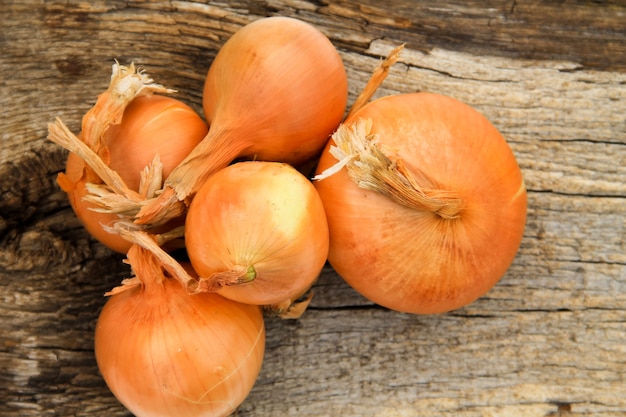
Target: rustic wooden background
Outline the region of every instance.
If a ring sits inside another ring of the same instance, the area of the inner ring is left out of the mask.
[[[478,108],[503,132],[517,156],[529,191],[528,223],[520,253],[507,274],[495,288],[471,306],[435,317],[398,314],[373,305],[350,289],[328,267],[320,279],[310,310],[298,321],[267,320],[267,350],[261,376],[237,416],[603,416],[626,416],[626,1],[309,0],[169,1],[1,1],[0,8],[0,416],[129,416],[99,377],[92,350],[94,325],[106,292],[129,273],[121,258],[87,237],[55,182],[56,173],[63,169],[66,153],[46,140],[48,122],[58,115],[76,132],[83,114],[107,84],[112,60],[140,64],[158,81],[179,91],[176,96],[200,111],[203,78],[218,48],[239,27],[257,18],[272,15],[294,16],[318,26],[339,49],[348,71],[352,101],[381,57],[401,42],[408,46],[378,95],[425,90],[451,95]]]

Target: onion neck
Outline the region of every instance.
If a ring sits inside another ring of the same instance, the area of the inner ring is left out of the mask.
[[[455,219],[459,217],[463,208],[463,202],[456,192],[421,187],[401,159],[393,159],[384,154],[376,144],[376,135],[372,134],[372,121],[368,119],[360,119],[349,125],[341,125],[333,136],[334,145],[330,147],[330,153],[340,162],[338,162],[313,179],[322,180],[334,174],[345,167],[351,179],[361,188],[377,192],[404,206],[412,209],[430,212],[444,219]]]
[[[104,144],[104,135],[111,125],[119,124],[127,106],[137,97],[158,93],[173,93],[174,91],[155,83],[145,72],[141,71],[132,63],[127,67],[116,62],[112,67],[112,74],[108,89],[99,96],[94,106],[83,116],[81,128],[84,142],[94,151],[99,154]]]
[[[193,276],[175,259],[161,247],[155,236],[145,232],[136,230],[129,230],[119,223],[114,226],[115,232],[119,233],[123,238],[133,243],[128,255],[129,263],[136,269],[134,262],[137,263],[137,257],[140,260],[149,258],[152,265],[152,270],[144,270],[143,279],[139,279],[144,286],[151,284],[161,283],[169,277],[176,280],[190,294],[194,294],[202,291],[198,287],[198,280]],[[156,277],[149,281],[148,274],[152,274]],[[138,255],[130,254],[131,251],[140,253]],[[136,273],[138,277],[141,275]]]
[[[131,266],[135,274],[143,284],[144,288],[149,289],[153,287],[161,287],[165,279],[164,271],[162,263],[148,250],[137,245],[133,245],[127,254],[128,262]]]
[[[168,279],[165,275],[165,271],[159,259],[153,255],[150,251],[137,244],[133,244],[127,253],[127,263],[131,265],[134,276],[131,278],[124,279],[120,285],[105,293],[105,296],[112,296],[129,290],[138,288],[143,292],[152,293],[156,291],[161,292],[164,288],[164,281]]]
[[[210,129],[207,135],[177,167],[173,170],[165,181],[163,191],[158,197],[148,202],[139,211],[135,219],[135,224],[161,225],[185,213],[188,202],[211,175],[227,166],[244,152],[251,144],[233,129],[222,129],[216,126]]]

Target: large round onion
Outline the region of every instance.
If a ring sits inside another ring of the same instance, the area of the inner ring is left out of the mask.
[[[487,292],[503,275],[515,257],[524,232],[527,198],[521,171],[509,146],[494,126],[476,110],[452,98],[428,93],[413,93],[386,97],[369,103],[348,119],[328,144],[318,165],[318,173],[322,173],[345,156],[346,167],[315,184],[325,206],[330,230],[329,261],[338,273],[356,290],[374,302],[395,310],[416,313],[435,313],[448,311],[468,304]],[[329,152],[337,145],[334,156]]]

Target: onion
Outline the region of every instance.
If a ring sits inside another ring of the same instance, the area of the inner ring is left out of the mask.
[[[284,163],[248,161],[232,165],[216,173],[203,184],[190,206],[186,219],[185,240],[190,261],[207,288],[236,301],[261,305],[275,304],[288,300],[294,301],[310,287],[319,274],[326,261],[328,253],[328,228],[323,205],[312,183],[294,168]]]
[[[284,17],[271,17],[258,20],[240,29],[221,48],[210,68],[205,83],[203,101],[206,118],[212,129],[202,142],[172,173],[165,182],[164,191],[158,199],[148,204],[139,211],[136,222],[141,224],[160,223],[170,218],[169,210],[179,214],[181,201],[191,199],[208,177],[237,159],[250,159],[285,162],[296,165],[318,155],[344,115],[347,99],[347,78],[341,58],[329,39],[314,27],[300,20]]]
[[[109,167],[117,172],[125,181],[128,187],[135,190],[139,190],[140,172],[153,161],[154,155],[158,154],[163,167],[162,175],[166,180],[174,168],[178,165],[205,136],[208,131],[207,125],[194,110],[179,100],[170,97],[158,95],[153,95],[135,98],[126,109],[121,124],[111,126],[106,133],[109,155]]]
[[[446,312],[466,305],[484,294],[503,276],[515,257],[524,231],[527,201],[522,175],[511,149],[495,127],[477,111],[452,98],[428,93],[415,93],[385,97],[371,102],[349,117],[329,142],[318,165],[318,180],[315,184],[325,206],[330,230],[329,263],[352,287],[373,302],[398,311],[424,314]]]
[[[261,367],[265,343],[265,331],[261,309],[257,306],[241,304],[210,293],[191,295],[175,280],[167,277],[163,267],[150,252],[134,244],[127,254],[136,276],[117,289],[106,303],[98,319],[95,337],[95,353],[99,369],[109,388],[120,402],[138,417],[150,416],[195,417],[228,415],[240,405],[253,387]]]
[[[111,170],[116,171],[129,189],[139,192],[142,171],[149,166],[157,154],[162,165],[162,176],[167,177],[175,166],[181,162],[202,139],[209,129],[203,119],[188,106],[180,101],[166,96],[152,95],[136,97],[126,108],[120,124],[111,124],[104,132],[98,151],[101,157]],[[72,208],[90,234],[112,250],[125,254],[130,247],[130,243],[118,235],[110,232],[110,228],[120,219],[117,214],[93,211],[100,206],[83,199],[87,194],[86,183],[102,183],[101,179],[87,167],[84,161],[74,153],[70,153],[66,165],[66,173],[59,176],[59,184],[68,194]]]

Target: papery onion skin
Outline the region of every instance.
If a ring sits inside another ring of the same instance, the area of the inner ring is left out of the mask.
[[[167,96],[152,95],[135,98],[126,109],[121,124],[110,126],[105,136],[106,147],[102,156],[110,167],[120,175],[130,189],[138,192],[141,172],[153,159],[157,153],[163,165],[163,177],[167,177],[174,167],[183,160],[208,132],[208,127],[205,121],[190,107],[178,100]],[[95,174],[84,176],[85,165],[81,158],[70,152],[66,163],[65,180],[62,186],[67,193],[71,205],[75,213],[90,234],[110,249],[120,253],[126,253],[130,247],[130,243],[118,235],[107,231],[103,226],[112,227],[119,218],[116,214],[100,213],[92,210],[96,205],[82,200],[87,193],[85,182],[100,182]]]
[[[216,173],[200,188],[189,209],[186,220],[185,237],[188,255],[194,268],[201,278],[209,278],[213,275],[252,268],[255,276],[251,282],[223,286],[218,293],[228,298],[242,302],[260,305],[275,304],[289,299],[294,300],[309,288],[318,276],[326,261],[328,253],[328,229],[324,208],[317,192],[309,180],[290,165],[273,162],[249,161],[232,165]]]
[[[465,306],[483,295],[499,281],[515,258],[522,239],[526,220],[527,198],[521,171],[509,146],[494,126],[480,113],[455,99],[431,93],[415,93],[385,97],[371,102],[346,121],[346,125],[365,119],[372,119],[372,133],[378,134],[379,148],[402,160],[421,187],[447,190],[458,194],[464,204],[458,218],[445,219],[434,213],[403,206],[376,192],[360,188],[350,178],[345,168],[327,178],[315,183],[326,209],[330,232],[329,263],[357,291],[375,303],[397,311],[421,314],[442,313]],[[317,169],[319,174],[338,161],[329,153],[332,139],[323,153]]]
[[[137,417],[212,417],[229,415],[242,403],[254,385],[262,364],[265,345],[265,329],[260,307],[241,304],[210,293],[190,295],[176,280],[169,278],[158,284],[131,288],[110,297],[102,311],[98,320],[95,337],[95,353],[99,369],[109,388],[120,402]]]

